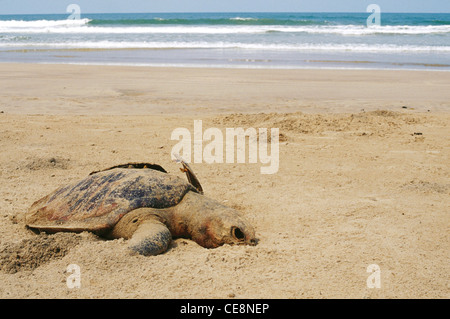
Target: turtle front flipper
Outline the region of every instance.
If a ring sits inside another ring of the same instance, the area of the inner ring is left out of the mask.
[[[128,239],[128,246],[131,251],[146,256],[153,255],[157,255],[164,252],[168,249],[172,236],[169,230],[163,222],[161,222],[159,217],[154,213],[158,209],[148,208],[139,208],[125,215],[114,227],[108,237],[113,238],[123,238]]]
[[[129,247],[132,251],[140,254],[146,256],[153,255],[157,255],[166,251],[171,241],[171,234],[169,230],[162,222],[156,221],[147,220],[142,223],[138,228],[129,241]]]

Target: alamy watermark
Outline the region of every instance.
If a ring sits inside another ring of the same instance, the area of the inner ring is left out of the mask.
[[[376,26],[380,26],[381,24],[381,9],[379,5],[375,4],[371,4],[367,7],[366,11],[368,12],[372,12],[372,14],[368,17],[366,21],[367,27]]]
[[[262,165],[260,169],[261,174],[274,174],[278,172],[279,166],[279,128],[271,128],[269,137],[269,133],[267,128],[248,128],[244,130],[243,128],[226,128],[225,133],[225,137],[221,130],[217,128],[209,128],[203,131],[202,120],[194,120],[194,129],[193,134],[186,128],[178,128],[174,129],[171,135],[171,140],[176,140],[180,141],[172,147],[172,159],[176,159],[174,154],[178,154],[188,163],[192,163],[192,152],[193,154],[193,163],[202,163],[203,161],[207,163],[246,163],[247,158],[249,163],[258,163],[258,159]],[[208,142],[204,147],[204,142]]]
[[[80,20],[81,18],[81,9],[79,5],[77,4],[71,4],[67,6],[66,11],[67,13],[71,13],[68,17],[67,19],[70,20]]]
[[[367,283],[367,288],[381,288],[381,272],[380,267],[376,264],[372,264],[367,267],[366,271],[371,274],[367,277],[366,285]]]
[[[71,274],[66,278],[66,284],[69,289],[77,288],[81,288],[81,267],[76,264],[71,264],[67,266],[66,271],[66,272]]]

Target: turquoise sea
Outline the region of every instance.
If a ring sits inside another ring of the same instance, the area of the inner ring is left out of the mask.
[[[345,68],[450,70],[450,14],[422,14],[380,13],[380,25],[367,25],[367,20],[371,13],[172,13],[82,14],[78,17],[69,14],[53,15],[0,15],[0,62],[26,62],[125,65],[177,66],[264,68]]]

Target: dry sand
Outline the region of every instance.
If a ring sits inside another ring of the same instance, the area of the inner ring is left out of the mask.
[[[249,70],[154,68],[58,65],[0,64],[0,274],[0,298],[449,298],[449,237],[450,72],[291,70]],[[171,132],[179,126],[193,130],[193,120],[203,120],[203,128],[216,127],[224,132],[227,127],[280,128],[280,170],[274,175],[260,175],[261,164],[191,164],[207,195],[242,211],[255,226],[260,243],[256,246],[225,246],[215,249],[206,249],[187,239],[176,239],[166,253],[155,257],[130,256],[125,240],[106,241],[88,233],[76,234],[37,235],[24,228],[24,214],[32,203],[61,185],[84,177],[91,171],[130,161],[158,162],[170,172],[183,177],[178,164],[170,161],[170,152],[176,141],[170,141]],[[81,288],[68,289],[66,267],[75,263],[81,268]],[[367,266],[377,264],[380,268],[381,288],[367,288]]]

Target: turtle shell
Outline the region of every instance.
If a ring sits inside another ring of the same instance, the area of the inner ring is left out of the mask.
[[[146,169],[124,168],[119,167],[95,173],[77,182],[59,188],[50,194],[37,201],[31,206],[26,215],[26,223],[29,228],[50,232],[65,231],[79,232],[84,231],[90,231],[100,234],[109,230],[126,214],[135,209],[143,207],[160,208],[167,208],[177,205],[188,191],[198,192],[193,186],[181,178],[153,169]]]

